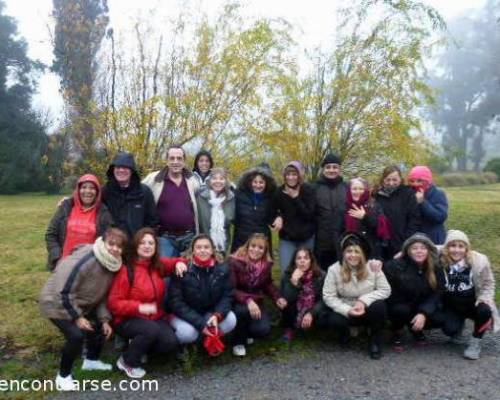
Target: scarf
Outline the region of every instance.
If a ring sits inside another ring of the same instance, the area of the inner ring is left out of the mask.
[[[206,260],[202,260],[198,257],[197,256],[193,256],[193,263],[198,267],[207,269],[210,268],[214,267],[216,263],[215,257],[213,256],[209,258]]]
[[[358,232],[360,220],[356,218],[349,215],[348,211],[355,208],[354,207],[355,204],[358,208],[364,207],[366,212],[370,213],[371,211],[368,205],[370,194],[369,190],[366,185],[364,191],[358,200],[353,200],[352,194],[350,190],[347,191],[346,196],[346,210],[344,218],[346,231],[351,232]]]
[[[110,254],[108,250],[106,249],[103,238],[99,236],[93,245],[93,252],[98,261],[103,267],[112,272],[117,272],[120,268],[122,264],[121,256],[117,258]]]
[[[313,280],[313,272],[310,268],[301,278],[302,288],[298,296],[297,303],[297,310],[298,312],[295,324],[297,328],[301,328],[302,320],[305,314],[311,310],[314,306],[315,300],[315,294]]]
[[[402,185],[397,185],[399,186],[386,187],[384,186],[379,189],[378,194],[379,194],[385,197],[389,197],[398,190],[401,186]]]
[[[224,211],[222,205],[222,204],[226,199],[226,195],[219,196],[212,190],[210,190],[209,193],[210,194],[209,203],[211,206],[210,229],[210,236],[212,239],[216,248],[220,252],[225,251],[226,247],[225,217]]]
[[[253,261],[247,258],[246,263],[246,269],[248,280],[248,285],[252,288],[256,288],[259,282],[261,276],[263,272],[267,266],[267,260],[263,259],[257,261]]]

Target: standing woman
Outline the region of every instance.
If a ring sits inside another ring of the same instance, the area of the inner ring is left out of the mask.
[[[102,235],[108,226],[112,225],[112,218],[110,213],[106,206],[101,202],[101,193],[99,181],[93,174],[85,174],[79,178],[74,192],[72,198],[66,198],[61,202],[46,231],[45,237],[48,254],[48,260],[47,269],[53,270],[59,260],[70,254],[75,247],[84,244],[93,244],[97,237]]]
[[[104,336],[107,340],[113,331],[109,323],[111,316],[106,307],[107,295],[115,273],[119,270],[122,264],[121,254],[127,239],[126,234],[117,228],[108,228],[102,237],[98,238],[95,243],[82,246],[59,263],[42,290],[39,301],[41,313],[51,321],[63,334],[66,340],[61,353],[60,369],[55,381],[58,390],[76,390],[78,386],[71,374],[74,362],[81,353],[84,340],[86,339],[87,353],[82,366],[82,370],[111,370],[112,366],[98,360],[102,348]]]
[[[402,173],[399,167],[393,165],[385,168],[380,179],[378,188],[375,192],[374,197],[381,206],[386,217],[389,223],[390,239],[384,243],[382,256],[384,260],[389,260],[400,251],[404,241],[418,231],[421,223],[420,213],[414,191],[403,183]]]
[[[152,228],[142,228],[134,235],[130,257],[114,278],[108,298],[108,308],[113,316],[113,324],[117,333],[123,338],[129,341],[128,348],[117,361],[117,368],[125,372],[130,378],[142,378],[146,372],[141,366],[141,358],[149,353],[168,353],[174,350],[178,344],[175,334],[169,324],[162,305],[166,289],[164,277],[172,274],[175,269],[178,274],[184,273],[187,268],[184,259],[159,257],[159,250],[158,241]]]
[[[270,228],[276,221],[276,213],[273,203],[273,198],[276,188],[276,183],[267,164],[261,164],[261,165],[251,169],[244,173],[240,178],[236,192],[236,201],[233,243],[232,241],[231,252],[234,252],[246,243],[250,236],[254,233],[262,233],[266,235],[271,246],[272,241]]]
[[[443,300],[443,332],[450,337],[458,336],[461,332],[466,318],[474,320],[474,329],[468,345],[463,354],[466,359],[479,360],[481,348],[481,340],[486,330],[492,326],[496,333],[500,328],[500,320],[494,299],[495,291],[495,282],[489,260],[485,255],[471,249],[469,238],[464,232],[457,230],[450,230],[446,236],[446,240],[441,252],[441,259],[445,272],[446,285]]]
[[[446,236],[444,224],[448,215],[448,201],[446,195],[443,190],[437,187],[433,184],[432,171],[426,166],[416,166],[410,170],[408,177],[408,183],[415,191],[415,196],[421,215],[421,226],[420,231],[424,233],[437,245],[443,244]]]
[[[444,276],[443,271],[439,264],[437,249],[426,235],[417,232],[403,243],[401,258],[392,260],[385,264],[383,269],[392,288],[392,293],[388,301],[388,312],[392,327],[394,350],[400,352],[404,350],[402,342],[403,330],[405,326],[409,327],[418,345],[426,345],[424,329],[436,328],[439,324],[439,313],[441,306],[441,297],[444,287]]]
[[[325,276],[325,272],[321,270],[315,259],[311,249],[304,247],[299,247],[292,256],[292,260],[288,268],[282,276],[281,285],[281,291],[287,303],[287,307],[283,310],[284,340],[293,340],[295,328],[305,330],[311,329],[320,310],[323,284]]]
[[[211,173],[213,166],[213,159],[210,152],[206,150],[200,150],[195,157],[193,170],[192,170],[194,178],[196,179],[199,185],[199,189],[203,189],[206,185]]]
[[[281,311],[287,304],[272,280],[272,268],[273,264],[267,239],[264,234],[256,233],[251,236],[246,243],[230,256],[229,263],[232,278],[235,289],[235,298],[234,311],[238,321],[234,336],[233,354],[237,356],[246,356],[245,345],[249,337],[265,337],[271,332],[271,323],[270,318],[263,305],[263,300],[266,294]]]
[[[312,186],[304,182],[305,171],[303,165],[298,161],[291,161],[285,167],[283,171],[284,184],[276,191],[274,202],[274,206],[279,216],[276,222],[276,229],[279,230],[279,251],[280,267],[282,275],[289,266],[292,260],[292,257],[298,247],[314,248],[314,237],[316,225],[314,220],[316,200],[314,190]]]
[[[370,191],[367,181],[362,178],[357,177],[350,180],[346,197],[346,208],[344,218],[344,226],[345,232],[356,232],[363,235],[369,243],[372,250],[372,257],[376,259],[382,259],[382,245],[389,240],[390,236],[388,220],[383,213],[382,207],[370,195]]]
[[[188,263],[188,268],[182,277],[173,277],[168,297],[168,301],[170,308],[175,315],[170,323],[176,334],[178,341],[182,344],[195,342],[201,334],[206,337],[225,334],[233,330],[236,325],[236,318],[231,309],[233,297],[233,289],[230,278],[229,266],[218,261],[214,244],[208,235],[200,234],[193,239],[191,246],[192,257]]]
[[[391,289],[384,274],[381,270],[374,272],[367,266],[367,259],[370,254],[369,244],[363,236],[353,233],[348,233],[341,240],[342,260],[329,267],[323,288],[323,301],[331,310],[322,314],[320,325],[339,330],[341,343],[347,343],[349,336],[349,326],[369,326],[371,336],[369,348],[369,354],[372,359],[380,359],[382,352],[382,331],[386,318],[386,305],[384,300],[390,296]]]
[[[228,253],[230,241],[230,225],[234,219],[235,211],[235,197],[233,192],[230,188],[230,186],[226,171],[222,168],[214,168],[211,173],[208,179],[207,185],[196,194],[199,220],[200,232],[209,235],[212,239],[216,247],[217,252],[224,255]]]

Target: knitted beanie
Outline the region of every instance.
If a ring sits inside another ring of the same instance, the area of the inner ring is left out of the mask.
[[[457,230],[449,230],[446,237],[445,241],[444,246],[447,246],[450,242],[455,241],[459,241],[463,242],[468,246],[470,246],[470,242],[468,237],[463,231]]]
[[[327,164],[336,164],[340,165],[342,164],[340,156],[337,154],[332,152],[326,155],[321,164],[321,167],[323,167]]]
[[[283,170],[283,176],[285,179],[285,176],[289,169],[292,168],[296,170],[299,175],[300,180],[303,181],[305,175],[305,171],[304,167],[300,161],[295,160],[288,163],[287,164]]]
[[[415,166],[410,171],[408,176],[408,180],[413,179],[419,179],[425,181],[431,184],[433,180],[432,173],[429,167],[425,166]]]

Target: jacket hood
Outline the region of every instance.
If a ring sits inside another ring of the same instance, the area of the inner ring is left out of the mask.
[[[438,251],[435,245],[429,237],[423,233],[418,232],[414,234],[403,243],[402,250],[404,256],[409,258],[409,248],[412,244],[417,243],[423,243],[429,250],[429,254],[434,260],[438,260]]]
[[[255,177],[257,175],[262,175],[266,183],[266,187],[264,193],[271,193],[275,191],[277,187],[277,185],[272,173],[271,169],[267,163],[262,163],[257,166],[252,168],[251,168],[243,173],[239,180],[237,188],[244,191],[252,192],[251,182]]]
[[[80,208],[84,208],[83,207],[79,192],[81,185],[86,182],[91,182],[96,188],[97,193],[96,194],[96,198],[94,203],[92,207],[88,208],[87,210],[93,209],[94,207],[98,208],[101,204],[101,190],[100,183],[98,179],[95,175],[91,174],[84,174],[78,179],[76,187],[73,193],[73,200],[75,205]]]
[[[131,183],[140,183],[140,176],[138,172],[134,157],[131,153],[125,152],[119,152],[114,158],[109,166],[106,174],[109,181],[117,183],[114,175],[113,170],[115,166],[122,167],[126,167],[131,169],[132,171]]]

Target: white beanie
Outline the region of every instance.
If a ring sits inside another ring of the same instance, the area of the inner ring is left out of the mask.
[[[457,230],[448,230],[444,245],[447,246],[450,242],[455,241],[459,241],[463,242],[468,246],[470,246],[470,242],[468,237],[463,231]]]

